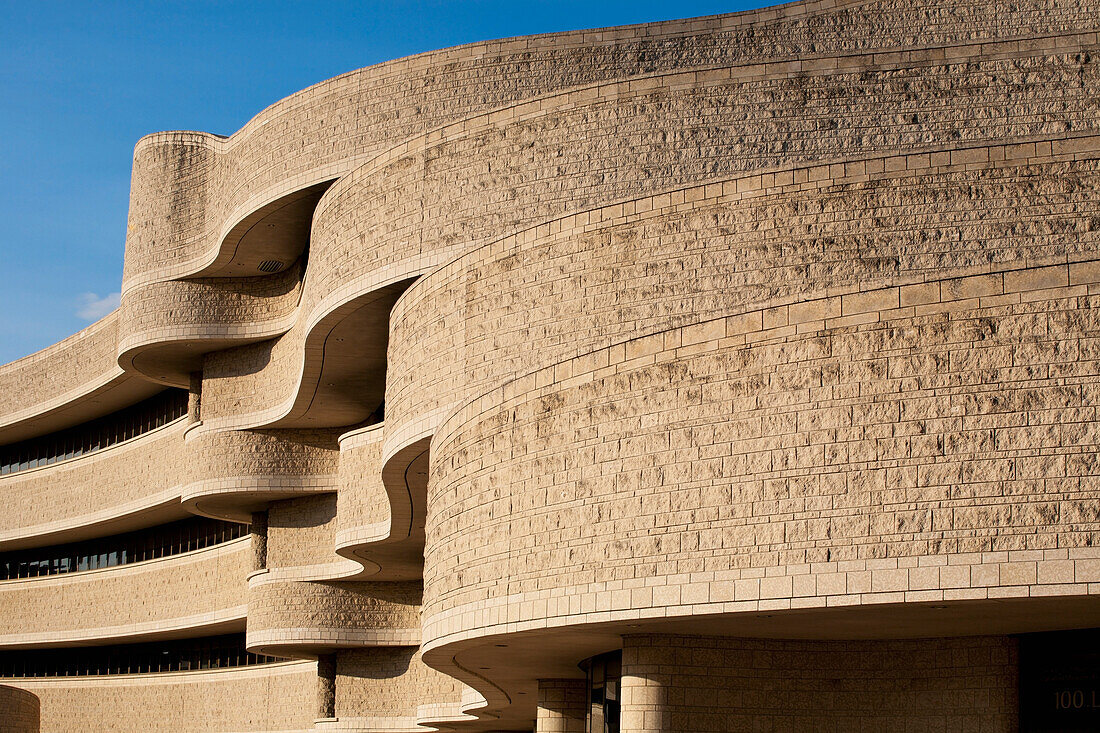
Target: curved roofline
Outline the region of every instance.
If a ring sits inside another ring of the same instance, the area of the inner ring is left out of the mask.
[[[350,70],[308,86],[269,105],[249,119],[242,127],[228,135],[189,130],[173,130],[150,133],[140,138],[135,145],[135,152],[148,145],[166,141],[172,136],[192,135],[196,138],[195,143],[202,142],[223,151],[236,145],[239,139],[246,137],[256,128],[266,123],[266,118],[278,116],[283,107],[291,107],[300,100],[310,97],[325,87],[365,72],[373,72],[423,59],[469,51],[495,44],[522,43],[526,44],[550,38],[562,38],[577,34],[613,32],[618,34],[646,27],[650,36],[654,27],[687,23],[704,23],[735,18],[746,19],[756,15],[764,16],[750,21],[762,23],[775,20],[777,11],[804,6],[827,6],[832,9],[848,5],[860,5],[868,0],[793,0],[789,2],[765,5],[756,8],[733,12],[612,26],[604,26],[479,40],[439,49],[432,49]],[[682,28],[667,35],[698,33],[698,28]]]

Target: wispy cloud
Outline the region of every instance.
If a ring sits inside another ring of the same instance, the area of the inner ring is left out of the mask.
[[[111,293],[101,297],[94,293],[89,292],[78,295],[76,315],[80,318],[91,321],[97,320],[107,315],[119,306],[121,293]]]

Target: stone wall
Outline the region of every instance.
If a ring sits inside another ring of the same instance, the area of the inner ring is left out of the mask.
[[[492,237],[642,192],[660,192],[703,180],[720,180],[738,172],[810,160],[833,159],[918,147],[933,149],[991,140],[1020,139],[1056,131],[1093,129],[1095,66],[1080,54],[1057,53],[1065,39],[1048,39],[1019,50],[1016,44],[964,46],[941,64],[888,57],[878,63],[862,63],[858,73],[816,68],[792,75],[786,67],[744,67],[608,84],[543,99],[532,112],[522,106],[464,121],[393,150],[338,181],[323,197],[315,216],[310,259],[312,276],[303,292],[301,321],[279,341],[245,347],[251,358],[273,364],[271,370],[236,372],[213,384],[211,413],[221,416],[226,409],[251,413],[251,421],[282,416],[263,409],[257,395],[277,396],[272,402],[286,405],[303,386],[301,352],[312,348],[309,329],[326,312],[382,285],[419,274]],[[654,120],[690,120],[671,141]],[[1084,35],[1071,41],[1087,45],[1092,37]],[[1049,95],[1058,88],[1057,104]]]
[[[335,488],[338,459],[337,433],[330,431],[253,430],[249,431],[197,431],[189,435],[188,448],[196,458],[189,466],[189,481],[182,492],[185,503],[207,513],[247,522],[251,512],[268,501],[329,492]],[[203,408],[205,414],[207,403],[204,391]]]
[[[427,701],[435,702],[455,700],[460,696],[459,684],[455,680],[424,665],[415,646],[342,651],[337,654],[337,673],[336,716],[342,720],[352,719],[384,729],[388,726],[414,727],[418,717],[418,708]]]
[[[114,359],[119,337],[117,313],[112,313],[74,335],[45,349],[0,367],[0,427],[32,418],[62,406],[67,402],[83,397],[100,386],[121,378],[123,374]]]
[[[114,730],[172,732],[182,730],[201,732],[232,731],[307,731],[312,726],[316,672],[314,662],[294,662],[237,669],[108,677],[32,679],[11,682],[38,695],[42,702],[41,733],[66,733],[98,726],[97,720]]]
[[[188,478],[187,455],[183,440],[188,421],[181,419],[130,441],[72,459],[0,477],[0,489],[5,501],[5,511],[0,513],[0,542],[20,540],[40,535],[53,535],[63,542],[67,531],[117,519],[169,503],[178,503],[183,486]]]
[[[622,729],[634,733],[728,733],[763,730],[781,733],[823,729],[841,733],[871,730],[947,730],[978,733],[1017,731],[1016,644],[1012,638],[990,637],[950,640],[870,641],[831,643],[671,636],[628,636],[623,640]]]
[[[369,157],[423,131],[448,122],[552,90],[657,71],[770,58],[792,58],[834,52],[951,45],[965,39],[1062,34],[1096,26],[1086,5],[1070,2],[1041,2],[1002,10],[983,3],[913,4],[827,1],[796,4],[787,8],[602,31],[587,31],[487,42],[402,59],[343,75],[310,88],[267,109],[227,141],[199,133],[162,133],[144,138],[136,151],[125,280],[129,286],[159,269],[204,261],[203,253],[217,246],[216,236],[235,219],[296,181],[299,187],[347,171],[347,162]],[[881,13],[892,15],[889,27],[880,23]]]
[[[248,646],[250,650],[297,655],[304,649],[308,650],[323,647],[415,645],[419,640],[419,607],[422,591],[419,583],[386,583],[321,581],[305,582],[270,579],[261,574],[250,578],[248,597]]]
[[[1097,374],[1096,267],[1083,263],[855,293],[759,311],[640,338],[522,377],[454,412],[433,443],[425,569],[425,638],[486,634],[512,624],[570,623],[651,609],[659,616],[745,608],[832,605],[845,596],[857,603],[1095,592],[1097,524],[1092,445],[1097,425],[1091,410]],[[540,610],[529,618],[517,598]]]
[[[24,682],[41,697],[46,731],[110,720],[118,729],[308,729],[338,729],[579,730],[579,660],[625,643],[624,731],[732,731],[751,719],[783,731],[811,726],[1004,730],[1014,726],[1014,645],[1005,637],[969,638],[983,608],[1004,611],[997,634],[1094,623],[1100,571],[1095,402],[1100,366],[1099,177],[1100,10],[1085,0],[978,1],[814,0],[743,14],[480,43],[390,62],[328,80],[269,107],[231,137],[169,131],[136,144],[120,311],[61,344],[0,369],[0,428],[44,430],[60,409],[102,415],[101,396],[130,382],[188,384],[202,401],[199,415],[102,453],[0,479],[10,505],[0,542],[36,544],[189,512],[257,522],[267,549],[254,569],[244,542],[137,566],[0,584],[1,643],[42,644],[155,634],[202,635],[209,625],[246,616],[249,649],[321,661],[217,672]],[[700,637],[701,628],[767,633],[757,616],[775,614],[787,630],[805,621],[819,638],[796,641]],[[309,255],[276,275],[259,274],[270,251]],[[925,642],[896,640],[934,609],[943,610]],[[880,640],[836,640],[873,616]]]
[[[327,494],[273,503],[268,511],[268,542],[267,561],[269,567],[282,568],[289,566],[316,565],[334,562],[335,556],[336,494]]]
[[[592,210],[482,246],[433,271],[410,289],[394,309],[387,395],[387,442],[401,444],[412,421],[441,420],[454,405],[533,369],[647,333],[757,306],[806,298],[845,288],[863,288],[978,272],[1017,262],[1061,261],[1094,251],[1100,231],[1092,200],[1097,174],[1095,160],[1079,159],[1097,146],[1095,137],[1065,141],[1066,151],[1043,162],[1031,145],[966,149],[969,162],[957,153],[922,154],[806,168],[745,177]]]
[[[16,645],[46,645],[69,642],[123,638],[127,636],[192,628],[240,620],[245,617],[246,577],[251,557],[247,537],[198,551],[98,570],[0,582],[0,647]]]

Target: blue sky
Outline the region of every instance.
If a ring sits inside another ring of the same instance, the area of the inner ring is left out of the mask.
[[[120,286],[132,149],[139,137],[158,130],[192,129],[228,135],[269,104],[314,83],[353,69],[418,52],[484,39],[731,12],[771,3],[750,0],[600,1],[396,0],[389,2],[71,2],[0,0],[0,100],[0,249],[6,286],[0,290],[0,363],[11,361],[62,339],[110,311]]]

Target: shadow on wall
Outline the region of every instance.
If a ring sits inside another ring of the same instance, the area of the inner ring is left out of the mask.
[[[346,679],[348,685],[371,685],[370,681],[397,680],[410,671],[417,652],[417,647],[398,647],[388,648],[381,647],[370,649],[341,650],[338,657],[337,666],[338,674]],[[377,689],[392,695],[397,690],[389,690],[384,686]]]

